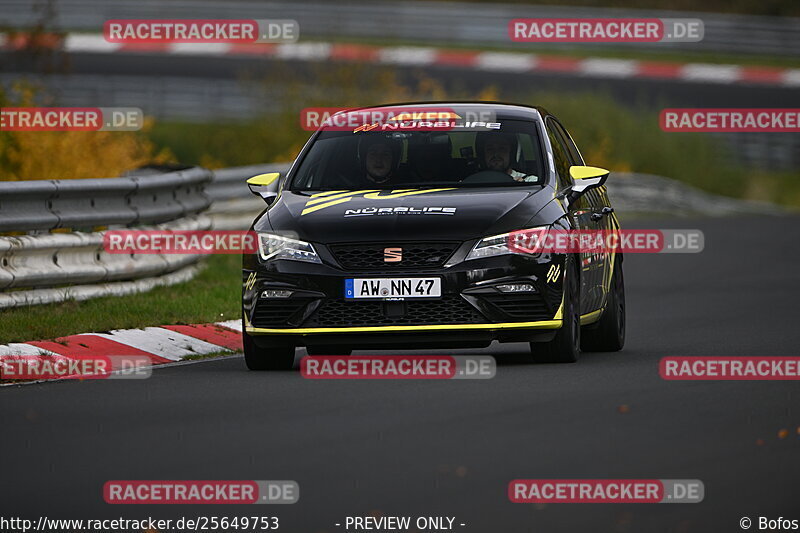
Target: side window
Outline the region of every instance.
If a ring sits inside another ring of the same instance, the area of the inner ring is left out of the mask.
[[[558,136],[554,129],[554,123],[549,117],[546,121],[546,127],[551,146],[553,150],[553,154],[556,172],[558,177],[558,190],[563,189],[572,184],[572,180],[569,176],[569,168],[571,164],[562,140]]]
[[[563,143],[569,155],[573,165],[584,165],[583,159],[577,147],[571,137],[563,126],[558,121],[553,121],[554,127],[563,141]]]

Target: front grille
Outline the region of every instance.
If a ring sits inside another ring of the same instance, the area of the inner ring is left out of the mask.
[[[457,295],[447,295],[439,300],[408,300],[401,302],[368,301],[364,302],[348,302],[333,299],[325,301],[321,308],[304,323],[304,327],[340,327],[450,324],[483,323],[488,322],[477,310]]]
[[[297,319],[302,313],[309,301],[304,299],[273,299],[275,300],[262,299],[257,302],[251,322],[254,327],[287,327],[291,326],[290,321],[293,318]]]
[[[434,268],[443,266],[457,248],[459,243],[448,242],[446,243],[434,242],[416,243],[387,243],[339,244],[331,245],[330,249],[336,260],[346,270],[379,270],[415,268]],[[384,262],[384,252],[385,248],[402,248],[402,260],[395,262]]]
[[[529,295],[509,294],[493,294],[491,295],[481,295],[482,300],[511,319],[521,321],[544,320],[552,318],[556,311],[551,309],[540,295],[536,294]]]

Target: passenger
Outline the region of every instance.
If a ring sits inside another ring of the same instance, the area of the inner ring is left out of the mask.
[[[479,164],[484,170],[492,170],[505,173],[512,177],[516,181],[538,181],[538,177],[520,172],[512,168],[512,155],[515,161],[518,149],[516,136],[512,134],[502,133],[495,133],[481,132],[476,137],[476,148]]]

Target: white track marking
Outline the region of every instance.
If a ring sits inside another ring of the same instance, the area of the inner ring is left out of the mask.
[[[275,57],[282,59],[317,60],[325,60],[330,57],[332,46],[330,43],[300,43],[298,44],[290,43],[278,45],[276,49]]]
[[[217,322],[216,324],[224,327],[238,331],[242,332],[242,327],[241,320],[230,320],[222,322]]]
[[[491,70],[517,72],[523,72],[531,70],[536,66],[536,56],[531,54],[490,52],[479,53],[476,60],[476,67],[480,69]]]
[[[420,47],[385,47],[379,49],[378,56],[380,62],[385,63],[408,65],[427,65],[434,64],[438,50],[434,48]]]
[[[33,345],[22,343],[11,343],[7,345],[0,345],[0,356],[27,355],[34,356],[43,354],[52,356],[59,355],[54,352],[37,347]]]
[[[175,43],[170,48],[171,53],[183,55],[206,55],[210,56],[217,55],[223,55],[228,53],[232,47],[230,43]]]
[[[638,68],[638,62],[633,60],[625,60],[594,58],[590,58],[580,62],[578,70],[581,74],[603,77],[624,78],[636,75]]]
[[[786,69],[783,74],[783,84],[789,86],[800,86],[800,69]]]
[[[65,51],[70,52],[85,52],[108,53],[117,51],[122,45],[119,43],[113,43],[106,41],[103,35],[99,34],[71,34],[66,37],[64,44]]]
[[[736,65],[695,64],[687,64],[682,67],[679,78],[684,80],[691,81],[726,83],[736,82],[741,80],[741,68]]]

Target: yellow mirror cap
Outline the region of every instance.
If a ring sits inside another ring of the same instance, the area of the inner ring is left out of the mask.
[[[578,180],[581,179],[596,178],[608,175],[610,171],[599,167],[583,166],[570,166],[570,176],[574,179]]]
[[[267,173],[254,176],[248,179],[247,183],[251,185],[266,186],[271,184],[280,177],[280,173],[276,172],[271,173]]]

